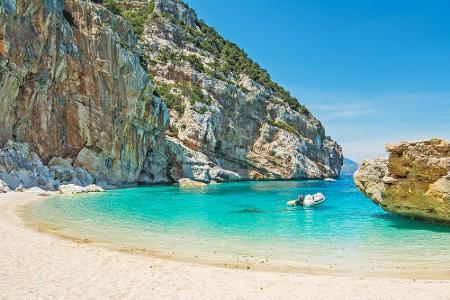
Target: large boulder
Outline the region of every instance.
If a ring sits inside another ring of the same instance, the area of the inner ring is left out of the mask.
[[[190,188],[203,187],[207,185],[206,183],[192,180],[188,178],[183,178],[179,180],[178,179],[178,183],[180,187],[185,188]]]
[[[53,190],[55,186],[55,182],[53,177],[48,168],[42,162],[37,154],[30,149],[30,145],[23,143],[17,143],[9,140],[3,149],[0,149],[0,179],[6,183],[11,189],[15,189],[22,185],[24,188],[39,187],[49,190]]]
[[[11,191],[11,189],[9,187],[4,181],[0,180],[0,193],[6,193]]]
[[[56,180],[62,184],[67,184],[71,183],[85,186],[89,185],[93,183],[93,178],[91,174],[84,169],[79,167],[75,167],[71,164],[73,164],[73,159],[69,158],[65,158],[55,157],[50,160],[48,164],[50,171]]]
[[[85,193],[100,192],[104,192],[104,189],[96,185],[90,185],[86,187],[81,186],[73,184],[69,184],[67,185],[63,185],[59,186],[58,190],[60,194],[80,194]]]
[[[389,144],[385,147],[390,154],[389,159],[378,159],[364,161],[354,175],[355,182],[359,189],[377,204],[385,210],[403,216],[436,221],[450,224],[450,142],[439,139],[433,139],[425,141],[405,142],[398,144]]]

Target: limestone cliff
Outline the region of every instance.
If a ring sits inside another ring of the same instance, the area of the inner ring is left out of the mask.
[[[450,143],[443,140],[434,139],[426,141],[410,142],[405,142],[398,144],[390,144],[385,147],[390,154],[389,159],[368,160],[363,162],[354,176],[355,182],[360,190],[385,210],[394,213],[404,216],[438,221],[450,224]]]
[[[271,80],[269,74],[248,58],[246,54],[236,45],[223,39],[216,31],[197,18],[196,13],[181,1],[167,0],[155,0],[153,12],[149,14],[139,41],[139,45],[148,65],[148,70],[158,87],[157,91],[170,108],[170,123],[168,145],[168,152],[171,157],[169,175],[176,180],[182,177],[189,177],[204,181],[210,180],[320,178],[338,176],[342,165],[342,152],[340,146],[327,136],[321,123],[303,106],[286,91]]]
[[[53,157],[70,158],[74,163],[73,167],[80,167],[89,171],[96,181],[105,181],[115,184],[134,183],[139,179],[147,152],[164,146],[164,132],[168,117],[166,107],[157,97],[153,97],[153,85],[148,75],[141,66],[139,57],[134,50],[136,38],[127,22],[101,6],[89,1],[74,0],[58,1],[34,0],[0,0],[0,148],[10,139],[30,144],[39,157],[47,164]],[[167,179],[158,172],[147,177],[155,181]]]
[[[271,80],[267,72],[251,61],[239,47],[223,39],[216,31],[199,20],[193,10],[179,0],[132,1],[98,0],[71,0],[59,1],[37,0],[0,0],[0,149],[0,178],[12,188],[19,186],[39,186],[49,189],[68,183],[84,185],[95,183],[102,185],[122,185],[140,183],[173,182],[185,177],[205,182],[273,178],[291,179],[337,177],[343,162],[341,147],[326,135],[322,124],[282,88]]]

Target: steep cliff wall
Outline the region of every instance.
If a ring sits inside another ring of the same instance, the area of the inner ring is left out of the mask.
[[[96,181],[104,181],[115,184],[133,183],[140,177],[148,149],[164,148],[164,135],[168,114],[165,106],[160,99],[153,97],[153,86],[148,75],[140,65],[139,57],[135,52],[136,38],[127,22],[103,7],[89,1],[70,0],[62,1],[30,0],[1,1],[0,8],[0,148],[10,139],[30,144],[45,164],[55,157],[71,158],[75,167],[81,167],[88,170]],[[167,180],[158,169],[154,174],[145,174],[148,181]]]
[[[450,224],[450,143],[439,139],[386,145],[386,149],[390,154],[389,159],[365,160],[354,175],[355,182],[360,190],[385,210],[404,216],[422,219],[436,220]]]
[[[318,178],[338,176],[343,160],[341,147],[327,136],[321,123],[315,118],[286,91],[271,80],[267,72],[251,61],[239,47],[225,40],[213,29],[198,19],[195,12],[180,1],[168,0],[155,0],[153,11],[148,17],[139,40],[139,45],[148,64],[148,70],[154,80],[160,95],[170,108],[170,135],[168,151],[172,159],[169,174],[175,180],[181,177],[193,177],[202,181],[238,179],[265,179]],[[190,151],[180,151],[184,147]],[[193,156],[192,151],[199,153]]]
[[[14,188],[20,185],[50,188],[63,183],[88,184],[95,183],[119,185],[142,183],[171,182],[186,177],[206,182],[217,180],[317,178],[338,176],[342,163],[341,147],[326,135],[322,124],[282,88],[271,80],[267,72],[251,61],[239,47],[224,39],[213,29],[197,18],[196,13],[181,1],[171,0],[139,1],[89,0],[0,0],[0,149],[0,178]]]

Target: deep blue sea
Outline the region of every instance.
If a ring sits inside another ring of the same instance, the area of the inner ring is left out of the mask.
[[[360,193],[355,186],[351,177],[345,177],[333,182],[319,180],[303,181],[273,181],[228,183],[212,185],[202,188],[185,189],[175,186],[139,187],[78,196],[58,196],[34,203],[26,208],[25,215],[35,222],[48,225],[54,233],[82,240],[86,239],[120,248],[133,249],[146,249],[168,257],[175,256],[209,258],[216,257],[219,261],[252,259],[287,265],[310,265],[351,268],[356,270],[362,268],[375,270],[382,269],[416,269],[450,271],[450,228],[398,217],[385,212]],[[285,203],[298,195],[320,192],[326,196],[326,202],[314,208],[288,207]]]

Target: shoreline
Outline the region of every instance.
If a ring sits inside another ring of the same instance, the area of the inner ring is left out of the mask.
[[[383,273],[380,277],[369,277],[359,274],[343,274],[312,272],[282,272],[275,270],[247,269],[247,266],[231,267],[199,264],[194,261],[177,261],[172,258],[155,257],[155,253],[133,251],[100,247],[94,243],[72,239],[66,240],[60,237],[33,230],[26,226],[17,213],[23,205],[48,198],[30,193],[16,193],[0,194],[0,216],[1,248],[5,253],[1,262],[4,270],[0,272],[0,296],[15,297],[23,292],[34,295],[75,296],[76,292],[70,289],[70,292],[61,294],[56,287],[49,285],[39,285],[32,282],[50,282],[48,278],[54,277],[52,281],[64,286],[63,279],[54,275],[64,273],[64,277],[76,277],[67,280],[66,287],[75,281],[86,280],[90,275],[103,276],[110,280],[118,274],[132,278],[139,277],[138,283],[128,282],[128,287],[138,285],[140,290],[146,290],[156,297],[164,297],[163,291],[167,292],[166,297],[176,295],[184,298],[195,290],[199,298],[212,298],[222,294],[229,299],[243,298],[243,296],[276,297],[302,296],[308,298],[342,295],[356,297],[362,294],[375,298],[424,297],[422,298],[447,299],[450,295],[450,279],[434,280],[392,278]],[[126,286],[111,284],[108,280],[100,286],[87,280],[84,286],[95,295],[102,298],[108,295],[120,295],[132,297]],[[189,286],[198,286],[194,289],[179,289],[176,281],[189,282]],[[8,276],[11,272],[21,274],[20,278]],[[26,272],[30,265],[34,265],[35,272]],[[367,286],[378,286],[367,294]],[[153,280],[155,276],[160,278],[159,287]],[[159,268],[167,271],[162,273],[154,271]],[[327,292],[319,288],[327,285]],[[50,273],[45,266],[49,268],[54,271]],[[301,289],[291,289],[298,285]],[[105,290],[100,294],[96,293],[101,290]],[[72,269],[79,269],[77,273]]]
[[[375,265],[371,265],[359,268],[346,266],[339,266],[332,261],[327,264],[322,264],[309,262],[305,263],[301,263],[297,261],[289,261],[273,259],[268,257],[260,257],[245,255],[217,255],[213,256],[203,255],[197,253],[166,251],[160,250],[155,247],[137,247],[114,244],[114,242],[105,241],[103,242],[88,238],[81,237],[82,233],[78,236],[74,232],[73,234],[62,232],[54,225],[36,221],[26,214],[27,206],[33,203],[26,203],[16,208],[16,212],[20,217],[24,226],[36,232],[50,235],[54,237],[79,244],[88,244],[97,247],[101,247],[109,250],[156,259],[162,259],[175,262],[217,267],[219,268],[284,273],[312,275],[321,275],[350,277],[354,276],[374,278],[408,279],[413,280],[419,279],[428,280],[446,280],[450,278],[448,269],[442,269],[436,270],[425,267],[405,270],[405,266],[399,267],[385,267],[375,270]],[[43,197],[40,201],[46,200]]]

